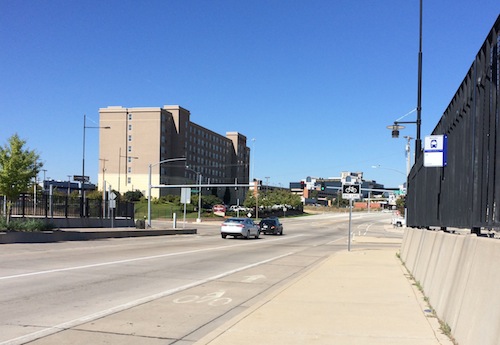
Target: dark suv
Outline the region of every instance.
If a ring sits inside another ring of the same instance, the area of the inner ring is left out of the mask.
[[[283,225],[282,225],[277,217],[268,217],[270,218],[265,218],[261,220],[259,224],[261,233],[268,234],[282,235],[283,233]]]

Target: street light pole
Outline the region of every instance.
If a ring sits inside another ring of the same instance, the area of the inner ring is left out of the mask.
[[[176,161],[184,161],[187,159],[184,157],[180,158],[175,158],[163,160],[157,163],[153,164],[149,164],[148,175],[148,227],[151,228],[151,201],[152,175],[152,167],[160,164],[165,163]]]
[[[120,177],[121,161],[121,147],[119,147],[119,153],[118,170],[118,192],[120,192]]]
[[[406,175],[408,176],[410,172],[411,166],[411,149],[410,145],[411,141],[413,138],[410,136],[404,136],[405,139],[407,139],[407,143],[405,148],[406,154],[406,160],[407,158],[406,164],[407,162],[406,171]]]
[[[202,190],[202,185],[201,187],[202,181],[202,177],[201,172],[198,177],[199,177],[199,184],[198,201],[198,217],[197,222],[201,222],[201,208]]]
[[[84,114],[83,133],[83,140],[82,169],[81,194],[82,205],[81,206],[81,217],[85,217],[85,202],[86,204],[85,197],[85,148],[86,128],[86,114]]]
[[[201,172],[198,172],[186,166],[186,169],[191,171],[195,173],[197,175],[198,185],[198,216],[197,221],[198,223],[201,222],[201,209],[202,189],[202,177]]]
[[[81,201],[82,199],[81,208],[81,217],[86,217],[86,209],[85,204],[86,206],[85,193],[85,146],[86,132],[86,128],[108,129],[112,128],[109,126],[86,126],[86,114],[84,114],[83,133],[83,144],[82,165],[82,196]]]
[[[423,6],[423,0],[420,0],[419,19],[419,41],[418,64],[418,74],[417,97],[417,107],[413,110],[407,114],[395,121],[393,125],[388,126],[386,127],[392,131],[392,138],[399,138],[399,130],[406,128],[399,124],[416,124],[415,152],[415,162],[420,158],[422,148],[421,141],[421,114],[422,106],[421,108],[422,94],[422,59],[423,61],[422,52],[422,28]],[[417,112],[416,121],[398,121],[415,111]]]
[[[415,144],[415,158],[417,161],[421,154],[421,109],[422,87],[422,28],[423,6],[423,0],[420,0],[419,28],[419,42],[418,65],[418,73],[417,108],[417,118],[416,122],[417,128]]]

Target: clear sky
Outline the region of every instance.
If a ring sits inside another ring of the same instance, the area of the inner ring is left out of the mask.
[[[165,105],[179,105],[191,111],[191,121],[223,135],[230,130],[246,135],[251,150],[254,175],[272,185],[283,185],[308,177],[338,177],[341,171],[363,171],[364,177],[395,188],[405,180],[405,135],[415,136],[415,126],[410,124],[395,140],[386,126],[416,108],[419,23],[419,0],[246,0],[0,0],[0,146],[15,133],[27,141],[27,147],[37,151],[45,164],[46,177],[63,180],[69,175],[81,175],[82,168],[83,117],[86,113],[88,126],[98,125],[100,108],[119,105],[126,107],[161,107]],[[455,93],[500,12],[500,2],[496,0],[424,0],[423,41],[422,137],[430,134]],[[86,174],[97,184],[98,162],[98,130],[88,128],[86,135]],[[415,121],[414,112],[404,120]]]

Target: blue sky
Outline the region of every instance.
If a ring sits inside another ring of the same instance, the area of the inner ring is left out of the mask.
[[[252,153],[254,175],[273,185],[283,185],[310,176],[325,178],[339,176],[341,171],[363,171],[365,179],[372,179],[389,187],[397,186],[405,180],[405,135],[415,136],[415,126],[409,124],[398,139],[392,139],[387,126],[416,107],[419,0],[313,0],[309,1],[283,0],[197,0],[94,1],[90,0],[0,0],[0,144],[4,145],[15,132],[40,154],[47,170],[46,177],[67,181],[67,175],[81,175],[82,156],[83,114],[87,116],[88,125],[99,124],[98,108],[117,105],[128,107],[158,107],[175,104],[191,110],[191,121],[224,135],[227,131],[238,131],[247,136]],[[499,0],[424,0],[423,43],[422,136],[430,134],[456,91],[500,12]],[[89,129],[86,136],[86,171],[96,183],[98,170],[98,131]],[[415,112],[404,119],[413,122]]]

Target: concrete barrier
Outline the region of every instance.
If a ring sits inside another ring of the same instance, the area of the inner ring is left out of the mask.
[[[407,228],[405,232],[401,249],[401,258],[410,272],[422,287],[431,304],[440,319],[450,326],[453,336],[460,345],[495,345],[500,344],[500,294],[498,289],[500,285],[500,241],[494,239],[479,237],[475,235],[459,235],[436,231],[413,229]]]

